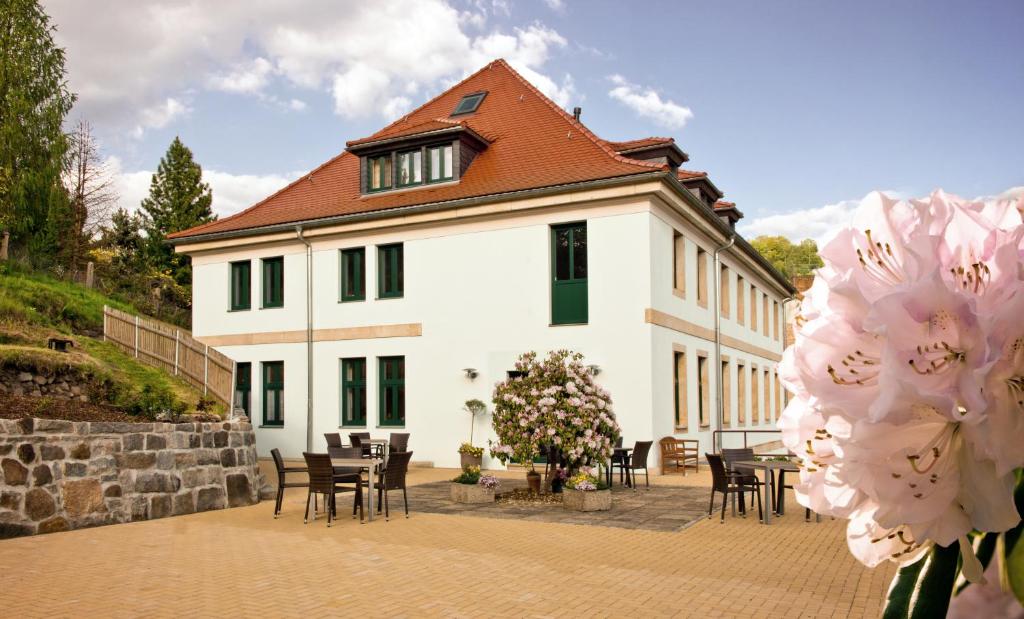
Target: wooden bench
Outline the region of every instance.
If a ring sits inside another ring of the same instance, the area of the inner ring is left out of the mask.
[[[682,471],[684,477],[688,468],[692,468],[699,473],[699,439],[680,439],[673,437],[665,437],[659,441],[661,452],[661,474],[665,475],[669,466],[673,466],[675,472]]]

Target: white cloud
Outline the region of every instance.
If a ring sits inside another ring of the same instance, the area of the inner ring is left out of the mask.
[[[133,131],[133,135],[138,138],[142,136],[147,129],[159,129],[167,126],[174,120],[191,112],[191,108],[175,98],[168,97],[162,102],[144,109],[140,113],[139,123]]]
[[[384,117],[398,109],[409,109],[413,100],[422,98],[502,56],[562,106],[574,96],[571,79],[552,80],[544,70],[551,53],[567,47],[567,40],[556,31],[538,23],[510,31],[499,28],[478,35],[489,15],[509,13],[508,2],[474,2],[460,11],[443,0],[368,3],[361,0],[301,0],[285,3],[274,0],[205,3],[168,0],[126,3],[116,0],[71,1],[46,0],[46,8],[57,28],[57,43],[66,48],[70,85],[79,96],[77,112],[99,126],[141,131],[153,126],[154,112],[163,106],[169,123],[177,117],[166,108],[167,100],[199,102],[187,93],[202,88],[254,96],[288,110],[292,99],[306,99],[297,90],[315,90],[332,94],[336,113],[348,117]]]
[[[629,82],[623,76],[615,74],[608,77],[614,86],[608,93],[610,97],[622,103],[639,115],[669,129],[682,129],[693,116],[691,109],[678,104],[671,100],[663,100],[657,92],[650,88],[645,88]]]
[[[849,199],[815,208],[801,209],[779,214],[754,218],[748,222],[741,220],[738,231],[748,239],[763,235],[784,236],[795,242],[808,238],[815,240],[820,248],[830,240],[838,231],[851,224],[857,219],[861,199]],[[1024,198],[1024,186],[1011,188],[998,194],[973,198],[978,201],[1000,200]],[[905,199],[915,197],[899,191],[886,190],[882,192],[892,198]]]
[[[552,10],[559,13],[563,13],[566,9],[566,6],[564,0],[544,0],[545,4]]]
[[[307,104],[303,101],[299,99],[292,98],[288,104],[289,109],[293,111],[303,111],[307,108]]]
[[[210,185],[213,196],[212,209],[221,217],[233,214],[248,207],[265,198],[300,176],[300,173],[256,175],[248,174],[234,174],[212,170],[203,170],[203,180]],[[115,188],[119,195],[118,206],[130,211],[137,211],[143,199],[148,196],[153,170],[125,171],[121,160],[116,157],[109,157],[105,163],[112,174]]]

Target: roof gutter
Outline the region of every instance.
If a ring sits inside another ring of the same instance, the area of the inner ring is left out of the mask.
[[[455,208],[462,208],[510,200],[545,196],[561,193],[620,186],[647,180],[666,180],[668,185],[693,208],[704,213],[707,221],[721,233],[723,241],[736,233],[715,212],[692,194],[670,171],[655,170],[650,172],[516,191],[387,209],[378,211],[333,216],[216,233],[200,234],[166,240],[171,245],[202,242],[292,231],[299,225],[306,230],[338,224],[380,220],[402,215],[426,213]],[[795,294],[796,290],[788,279],[777,270],[741,236],[736,235],[736,246],[752,260],[768,272],[787,293]]]

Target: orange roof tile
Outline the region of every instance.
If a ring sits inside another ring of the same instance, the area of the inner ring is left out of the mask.
[[[707,173],[702,171],[690,171],[679,168],[677,171],[677,178],[681,180],[689,180],[707,177]]]
[[[611,149],[619,153],[655,146],[669,144],[674,144],[675,140],[670,137],[647,137],[638,139],[618,142],[610,141],[604,141]]]
[[[723,200],[719,200],[714,203],[714,207],[716,210],[723,209],[733,209],[736,207],[735,203]]]
[[[503,60],[496,60],[429,102],[371,136],[350,143],[355,144],[409,135],[463,122],[492,143],[476,157],[457,183],[360,196],[359,157],[345,151],[277,192],[240,213],[168,236],[176,239],[411,206],[667,170],[667,165],[625,158],[536,89]],[[488,94],[476,112],[452,121],[445,121],[465,94],[487,90]]]

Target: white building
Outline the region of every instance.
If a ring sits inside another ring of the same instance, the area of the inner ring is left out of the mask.
[[[454,467],[459,444],[469,438],[469,416],[461,407],[471,397],[489,402],[494,383],[505,378],[519,353],[566,348],[582,352],[610,393],[627,443],[670,436],[701,439],[701,450],[712,450],[712,429],[771,429],[781,410],[783,396],[775,370],[783,349],[783,303],[793,292],[789,283],[732,230],[739,213],[703,174],[678,169],[688,158],[668,137],[618,143],[601,140],[499,60],[369,138],[348,143],[346,151],[246,211],[175,235],[176,250],[191,255],[194,269],[193,334],[239,362],[240,399],[252,413],[261,456],[276,446],[288,457],[325,448],[324,432],[368,431],[383,438],[390,431],[410,432],[414,460]],[[729,246],[720,252],[721,294],[716,305],[715,249]],[[718,382],[722,377],[724,420],[716,415]],[[716,357],[716,313],[720,318],[720,362]],[[774,440],[762,434],[751,443]]]

